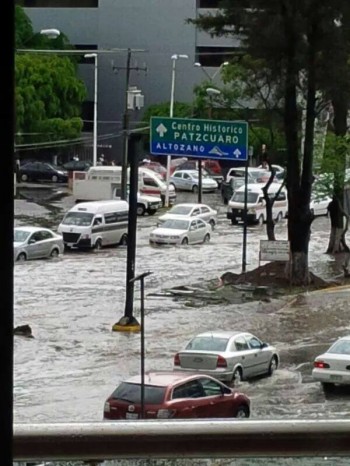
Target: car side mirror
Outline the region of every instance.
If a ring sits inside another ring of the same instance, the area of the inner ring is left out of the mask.
[[[36,240],[34,239],[30,239],[28,243],[28,244],[32,244],[36,243]]]
[[[267,348],[268,347],[268,343],[263,342],[261,345],[261,349]]]

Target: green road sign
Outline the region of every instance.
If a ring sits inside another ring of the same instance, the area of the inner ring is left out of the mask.
[[[229,160],[246,161],[248,157],[248,123],[244,121],[230,121],[176,118],[162,117],[151,117],[151,131],[150,152],[154,155],[162,155],[185,156],[197,158],[208,158],[222,160]]]

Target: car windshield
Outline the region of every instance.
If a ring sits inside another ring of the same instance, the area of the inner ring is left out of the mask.
[[[14,242],[24,242],[29,237],[30,233],[30,232],[23,230],[14,230]]]
[[[256,180],[260,178],[268,178],[270,175],[270,173],[266,171],[254,171],[250,172],[252,178],[254,178]]]
[[[112,398],[116,400],[123,400],[135,404],[141,404],[141,385],[134,383],[122,382],[116,389],[112,394]],[[166,387],[148,385],[144,385],[144,400],[145,404],[149,404],[158,405],[162,403],[165,395]]]
[[[68,212],[66,216],[64,218],[62,222],[62,224],[68,225],[87,226],[91,225],[92,221],[94,215],[90,213],[80,212]]]
[[[350,340],[341,340],[337,342],[327,351],[328,353],[339,354],[350,355]]]
[[[169,214],[182,215],[188,215],[191,211],[193,207],[191,206],[186,206],[176,205],[178,206],[174,206],[171,210],[170,208]]]
[[[161,227],[163,228],[174,229],[184,230],[188,230],[189,226],[189,222],[185,220],[171,219],[169,219],[164,222]]]
[[[232,198],[233,203],[234,202],[243,203],[245,202],[244,196],[245,198],[245,193],[243,192],[235,192]],[[247,199],[247,203],[251,203],[252,204],[256,203],[259,195],[256,193],[248,192]]]
[[[220,352],[225,351],[228,343],[228,338],[220,337],[216,337],[206,336],[204,337],[196,337],[190,341],[187,345],[185,349],[188,350],[193,350],[214,351],[218,351]]]

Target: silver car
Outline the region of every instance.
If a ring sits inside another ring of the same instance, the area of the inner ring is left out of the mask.
[[[321,382],[324,390],[329,391],[334,388],[335,384],[346,385],[350,385],[350,335],[338,339],[325,353],[324,353],[316,357],[314,363],[314,367],[312,372],[312,376],[314,380]]]
[[[212,376],[222,381],[237,384],[242,380],[264,374],[271,375],[275,371],[279,364],[279,356],[275,347],[263,342],[255,336],[246,332],[215,331],[202,333],[196,336],[188,342],[184,349],[175,355],[174,360],[174,370],[198,372]]]
[[[197,170],[180,170],[174,172],[170,179],[170,183],[178,190],[191,191],[197,194],[199,187],[199,178]],[[218,187],[217,181],[212,178],[208,176],[203,174],[202,181],[202,192],[211,192],[215,191]]]
[[[153,230],[150,234],[149,240],[150,244],[179,244],[183,245],[201,243],[209,243],[211,236],[212,226],[200,219],[193,219],[191,220],[186,217],[179,217],[179,218],[166,220],[160,227]]]
[[[14,257],[15,261],[24,261],[28,259],[35,259],[51,257],[56,257],[64,251],[63,237],[46,228],[36,227],[16,227],[14,230]]]
[[[207,205],[203,204],[189,203],[183,203],[181,204],[177,204],[170,209],[167,213],[163,215],[158,218],[159,224],[160,225],[166,221],[166,220],[179,218],[179,216],[186,217],[190,220],[194,218],[199,218],[210,224],[213,228],[216,224],[217,220],[217,211],[213,209]]]

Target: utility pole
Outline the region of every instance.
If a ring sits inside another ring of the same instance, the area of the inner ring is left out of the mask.
[[[128,159],[129,137],[129,123],[128,100],[128,96],[130,77],[130,73],[132,70],[139,71],[147,71],[147,66],[141,67],[136,66],[131,68],[131,58],[132,50],[128,48],[127,52],[127,56],[126,67],[113,66],[113,71],[126,70],[126,82],[125,99],[123,119],[123,146],[122,163],[121,186],[121,199],[127,200],[127,179]]]

